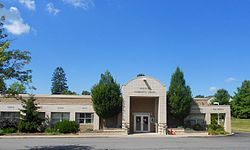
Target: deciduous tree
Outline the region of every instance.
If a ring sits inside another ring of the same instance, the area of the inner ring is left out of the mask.
[[[229,101],[231,97],[227,90],[223,89],[221,89],[217,90],[217,91],[214,96],[215,96],[215,98],[212,102],[212,103],[217,102],[219,102],[220,105],[229,105]]]
[[[26,50],[27,51],[21,51],[17,49],[15,50],[10,50],[10,47],[11,41],[7,38],[8,36],[4,28],[5,16],[0,16],[0,88],[1,94],[4,94],[7,88],[5,83],[7,79],[8,80],[13,79],[20,82],[21,84],[26,85],[31,82],[31,70],[27,69],[24,69],[25,66],[30,63],[31,57],[30,52]],[[4,5],[0,4],[0,9],[2,9]]]
[[[91,89],[93,105],[96,113],[102,118],[106,119],[114,116],[121,112],[122,102],[120,87],[121,86],[117,83],[116,82],[109,71],[107,71],[103,74],[101,74],[101,79],[100,79],[98,84],[94,85],[92,89]]]
[[[88,91],[84,90],[83,92],[82,90],[82,95],[90,95],[92,94]]]

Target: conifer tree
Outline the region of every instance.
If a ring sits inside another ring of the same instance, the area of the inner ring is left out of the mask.
[[[43,120],[39,117],[39,113],[38,110],[39,108],[35,102],[36,99],[35,99],[33,95],[32,95],[27,99],[21,98],[23,109],[21,111],[21,120],[18,126],[19,131],[23,132],[34,133],[32,132],[37,132],[39,127],[42,123]]]
[[[186,85],[183,72],[181,71],[179,67],[178,66],[175,72],[172,76],[170,85],[169,90],[167,95],[168,103],[168,110],[172,117],[176,119],[180,125],[182,125],[184,124],[184,120],[187,115],[189,115],[191,106],[192,96],[190,87]]]
[[[236,91],[234,98],[233,96],[232,107],[232,115],[237,118],[248,119],[250,119],[250,81],[248,80],[245,81],[244,80],[240,88],[237,89],[237,93]]]
[[[62,94],[66,91],[68,91],[68,89],[66,75],[62,67],[57,67],[54,72],[53,75],[51,82],[52,81],[51,93],[54,94]]]

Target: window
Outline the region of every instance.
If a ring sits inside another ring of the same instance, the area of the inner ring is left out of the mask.
[[[45,120],[45,112],[39,112],[39,114],[38,114],[40,119]]]
[[[51,115],[51,120],[52,124],[54,124],[60,121],[67,120],[69,120],[70,117],[70,113],[68,112],[52,112]]]
[[[94,114],[92,113],[76,113],[76,122],[80,124],[80,123],[85,124],[93,124],[93,122]]]
[[[20,113],[18,112],[0,112],[0,117],[1,119],[14,120],[19,120],[20,118]]]

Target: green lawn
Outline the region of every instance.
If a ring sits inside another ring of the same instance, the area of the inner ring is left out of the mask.
[[[232,130],[235,132],[250,132],[250,119],[240,119],[232,118]]]

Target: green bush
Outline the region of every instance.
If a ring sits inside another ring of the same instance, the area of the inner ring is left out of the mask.
[[[84,131],[86,132],[91,132],[95,131],[91,128],[89,128]]]
[[[53,128],[46,128],[45,131],[45,133],[52,134],[59,134],[59,131]]]
[[[5,134],[3,130],[1,128],[0,130],[0,135],[4,135]]]
[[[15,128],[4,128],[6,129],[2,129],[4,133],[16,133],[17,131],[17,129]]]
[[[53,129],[61,133],[75,133],[79,131],[79,126],[75,121],[71,121],[66,120],[59,122],[57,122],[53,127]]]
[[[20,123],[18,125],[18,130],[21,132],[29,133],[33,133],[38,131],[38,127],[40,127],[34,122],[28,122],[20,121]]]
[[[213,123],[213,124],[208,125],[207,129],[208,127],[208,134],[211,135],[222,135],[226,134],[226,133],[223,126]]]
[[[202,130],[202,126],[201,125],[197,123],[198,124],[193,125],[193,130],[198,131]]]

